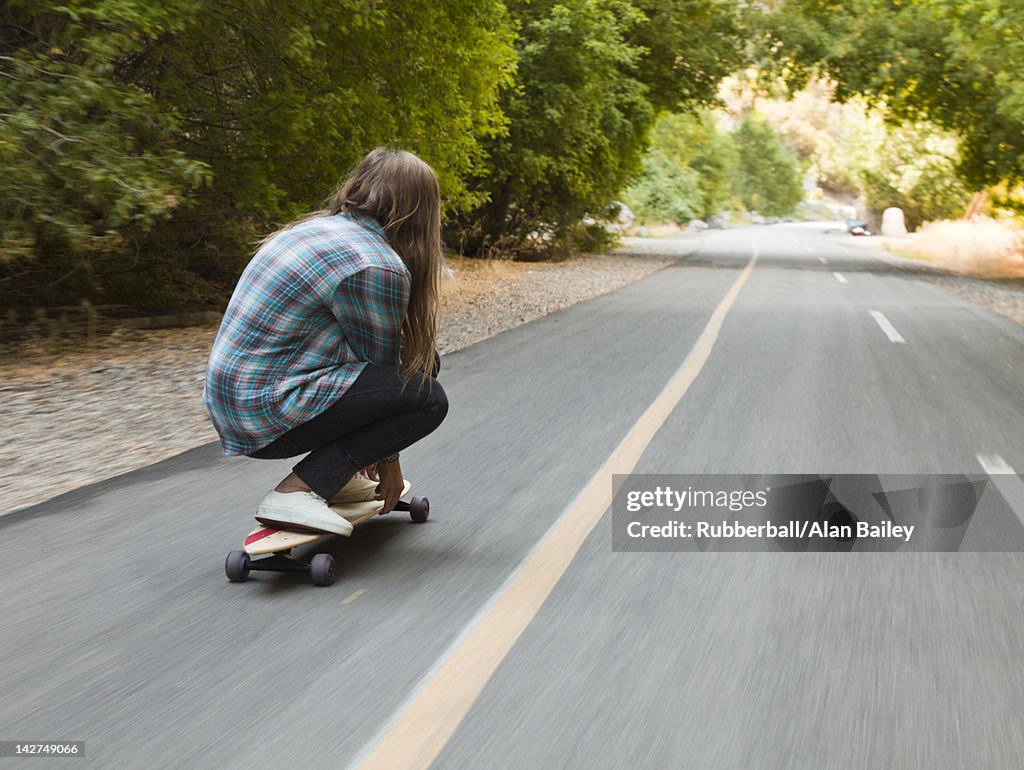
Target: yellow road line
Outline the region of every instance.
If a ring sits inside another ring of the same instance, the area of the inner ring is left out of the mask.
[[[400,768],[428,768],[454,733],[503,659],[539,610],[575,556],[582,544],[611,504],[611,475],[631,473],[646,447],[699,374],[708,359],[727,314],[752,271],[758,257],[756,244],[752,242],[753,256],[717,307],[688,355],[674,375],[606,461],[472,627],[422,685],[359,765],[364,770],[396,770]]]
[[[349,605],[365,593],[367,589],[358,589],[341,602],[342,605]]]

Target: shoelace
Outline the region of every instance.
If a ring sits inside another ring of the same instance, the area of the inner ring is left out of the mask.
[[[310,489],[303,494],[311,498],[315,501],[326,506],[328,504],[326,500]]]

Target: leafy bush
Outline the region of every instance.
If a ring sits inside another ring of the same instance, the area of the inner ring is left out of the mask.
[[[748,113],[742,120],[735,134],[734,140],[737,148],[736,189],[743,204],[747,209],[769,217],[785,216],[793,212],[804,198],[800,169],[795,154],[784,144],[775,131],[763,118],[755,113]]]
[[[731,206],[732,188],[731,176],[736,163],[736,151],[731,135],[718,129],[714,115],[706,109],[697,113],[661,115],[651,133],[651,149],[644,159],[644,172],[638,181],[626,192],[625,197],[641,222],[671,222],[683,224],[693,219],[706,219]]]
[[[625,186],[643,172],[647,135],[658,109],[714,102],[718,82],[746,59],[737,5],[709,0],[673,0],[667,2],[612,0],[581,0],[569,4],[550,0],[508,3],[521,28],[517,44],[519,88],[505,92],[502,105],[509,122],[508,134],[490,141],[486,174],[478,176],[473,188],[487,195],[485,203],[464,213],[449,231],[449,244],[467,254],[504,254],[526,258],[565,253],[585,216],[598,217]],[[678,191],[679,179],[666,180]]]
[[[512,23],[501,0],[405,0],[401,3],[369,4],[356,0],[258,0],[243,4],[185,0],[148,4],[125,0],[95,0],[67,5],[47,1],[6,3],[0,11],[0,157],[6,172],[0,181],[0,306],[128,296],[145,305],[184,302],[194,291],[176,292],[191,279],[174,280],[184,268],[229,284],[251,249],[252,239],[279,223],[316,206],[365,151],[380,143],[399,145],[419,154],[438,168],[450,206],[468,206],[482,199],[463,180],[484,161],[482,140],[504,130],[497,95],[513,78]]]

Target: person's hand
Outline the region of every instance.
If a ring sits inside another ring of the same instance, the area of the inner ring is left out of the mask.
[[[372,464],[360,470],[358,473],[373,481],[379,481],[379,478],[376,464]]]
[[[404,489],[404,479],[399,460],[385,464],[377,464],[378,483],[376,499],[384,501],[383,514],[392,511],[399,500]]]

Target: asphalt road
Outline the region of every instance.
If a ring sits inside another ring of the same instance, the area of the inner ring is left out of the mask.
[[[257,573],[244,585],[226,582],[222,559],[247,530],[255,504],[289,464],[226,458],[213,445],[0,519],[0,740],[86,741],[84,759],[33,760],[31,766],[148,767],[357,766],[387,748],[390,767],[485,768],[850,768],[1019,767],[1024,765],[1024,526],[1014,477],[1000,477],[1002,514],[975,518],[961,553],[615,553],[611,547],[611,515],[580,492],[612,482],[599,475],[639,424],[654,425],[633,466],[635,473],[991,473],[1024,466],[1024,327],[887,266],[846,236],[811,227],[760,227],[707,234],[697,252],[633,285],[499,335],[447,357],[442,377],[453,408],[440,431],[402,456],[417,493],[431,497],[431,521],[420,526],[393,515],[365,525],[349,540],[323,544],[339,560],[339,582],[317,589],[300,576]],[[648,411],[724,307],[720,331],[680,401],[655,420]],[[577,513],[594,521],[570,547],[553,524]],[[429,752],[399,731],[404,714],[418,714],[413,727],[440,737]],[[567,560],[546,589],[540,577],[552,552]],[[467,667],[440,688],[454,660]],[[756,250],[752,273],[737,285]],[[513,588],[524,601],[505,602]]]

